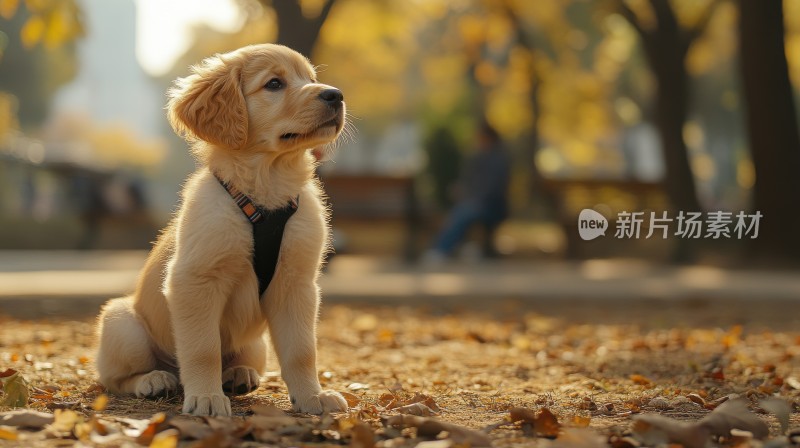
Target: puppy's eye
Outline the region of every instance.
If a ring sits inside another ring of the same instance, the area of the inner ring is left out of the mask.
[[[283,82],[279,79],[277,78],[273,78],[266,83],[264,87],[268,90],[275,91],[279,90],[284,87],[284,86]]]

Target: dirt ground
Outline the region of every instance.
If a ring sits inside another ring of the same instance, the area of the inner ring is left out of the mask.
[[[277,371],[268,372],[255,394],[232,398],[234,419],[203,419],[180,416],[181,396],[154,400],[109,396],[107,402],[94,377],[92,318],[75,321],[19,321],[0,318],[0,370],[18,370],[28,383],[30,409],[51,413],[60,408],[54,422],[31,424],[29,430],[2,422],[10,407],[0,407],[0,446],[143,446],[260,446],[335,445],[400,447],[409,446],[518,446],[649,446],[670,440],[691,447],[658,424],[636,423],[638,417],[652,413],[698,423],[728,398],[740,396],[755,415],[769,425],[769,440],[784,447],[799,439],[790,431],[800,426],[800,315],[796,304],[785,302],[579,302],[524,305],[510,301],[485,301],[454,309],[441,306],[417,307],[378,307],[353,304],[324,306],[319,329],[319,372],[323,387],[345,392],[353,408],[349,413],[321,418],[290,414],[286,389]],[[721,446],[762,446],[745,432],[735,437],[709,438]],[[759,400],[776,396],[788,404],[787,411],[768,414]],[[277,370],[277,362],[272,356],[269,369]]]

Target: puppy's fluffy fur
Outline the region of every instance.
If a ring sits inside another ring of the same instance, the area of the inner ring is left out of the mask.
[[[178,80],[169,94],[168,117],[174,129],[189,141],[201,167],[186,181],[177,215],[159,238],[148,258],[133,296],[110,300],[99,317],[97,367],[101,383],[111,392],[154,396],[176,391],[180,382],[185,392],[183,412],[199,415],[231,415],[230,401],[222,390],[245,394],[257,388],[266,363],[265,331],[269,331],[295,411],[311,413],[346,410],[347,404],[339,393],[320,389],[316,366],[316,324],[319,300],[317,280],[322,257],[328,241],[327,212],[320,199],[322,192],[313,176],[314,160],[309,150],[336,140],[344,125],[344,105],[339,91],[317,82],[314,69],[304,57],[286,47],[268,44],[251,46],[204,60],[189,77]],[[276,272],[263,298],[258,297],[257,280],[251,263],[253,247],[251,224],[216,178],[215,174],[266,209],[282,208],[292,198],[299,196],[299,208],[286,225]]]

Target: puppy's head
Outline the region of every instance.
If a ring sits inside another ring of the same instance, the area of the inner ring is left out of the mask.
[[[338,89],[317,82],[315,71],[306,58],[287,47],[269,44],[247,46],[227,54],[212,56],[193,68],[190,76],[176,80],[175,85],[169,92],[168,118],[175,131],[190,140],[202,140],[217,146],[232,149],[255,148],[272,151],[306,149],[323,145],[333,141],[340,134],[345,122],[345,106],[342,93]]]

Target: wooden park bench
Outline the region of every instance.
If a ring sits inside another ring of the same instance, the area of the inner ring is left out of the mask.
[[[607,206],[609,211],[616,215],[619,211],[626,210],[630,212],[651,210],[657,212],[669,210],[668,202],[662,183],[642,181],[633,179],[597,179],[575,178],[565,179],[548,178],[543,180],[543,187],[553,199],[558,222],[564,230],[566,238],[566,257],[571,258],[580,258],[590,255],[601,255],[593,253],[588,254],[587,250],[604,244],[608,245],[614,234],[614,228],[609,228],[606,237],[588,242],[582,241],[579,236],[577,222],[580,211],[585,208],[593,208],[601,204]],[[620,249],[619,241],[612,245],[613,253]],[[607,216],[612,220],[617,216]]]
[[[350,240],[355,240],[370,232],[373,239],[384,239],[375,246],[388,245],[402,254],[405,259],[413,259],[416,255],[416,244],[420,227],[420,218],[418,202],[416,196],[413,177],[400,176],[329,174],[321,178],[332,209],[332,223],[335,229],[343,231]]]

